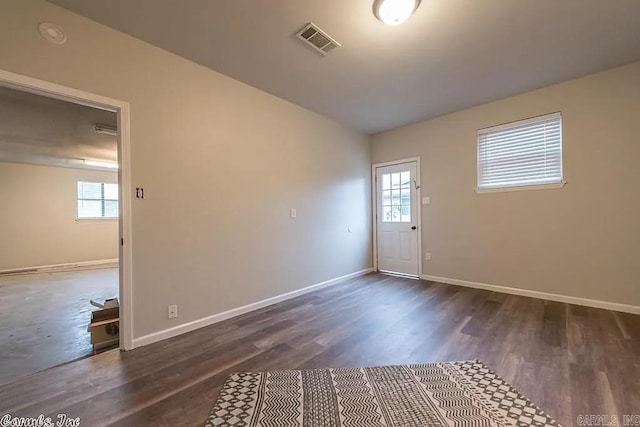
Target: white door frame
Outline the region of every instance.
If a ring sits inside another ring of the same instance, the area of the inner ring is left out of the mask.
[[[0,69],[0,86],[7,87],[44,96],[104,110],[116,112],[119,133],[118,144],[118,167],[120,200],[119,207],[119,232],[121,241],[119,259],[119,270],[120,278],[119,283],[120,319],[120,350],[132,350],[133,332],[132,264],[132,235],[131,212],[131,197],[132,193],[130,159],[130,108],[128,103],[68,87],[21,75]]]
[[[418,236],[417,248],[418,252],[418,278],[422,277],[422,239],[421,192],[421,180],[420,157],[413,157],[386,162],[372,164],[371,177],[372,175],[372,202],[373,236],[373,270],[378,271],[377,224],[377,194],[376,169],[380,167],[391,166],[411,162],[416,162],[416,182],[418,187],[416,190],[416,197],[418,221],[416,221]]]

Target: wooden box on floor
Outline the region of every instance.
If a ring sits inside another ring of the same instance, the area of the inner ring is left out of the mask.
[[[118,346],[119,342],[119,307],[115,307],[93,311],[91,321],[88,328],[91,336],[91,342],[95,353]]]

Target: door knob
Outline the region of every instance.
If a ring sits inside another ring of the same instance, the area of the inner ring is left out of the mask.
[[[417,228],[417,226],[412,226],[411,228],[412,230],[416,230]]]

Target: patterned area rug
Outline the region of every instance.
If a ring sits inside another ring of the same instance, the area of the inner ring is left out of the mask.
[[[401,366],[326,369],[295,371],[279,371],[256,373],[239,373],[231,375],[222,389],[205,426],[261,426],[348,427],[357,426],[378,427],[469,426],[559,426],[559,424],[478,360]]]

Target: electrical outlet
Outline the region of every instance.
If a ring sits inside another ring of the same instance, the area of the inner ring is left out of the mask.
[[[178,317],[178,306],[176,305],[169,305],[168,308],[168,317],[169,319],[173,319]]]
[[[430,198],[428,195],[427,197],[423,197],[422,200],[422,204],[425,205],[431,204],[430,203]]]
[[[431,259],[431,253],[427,252],[425,255],[425,260],[430,261]]]

